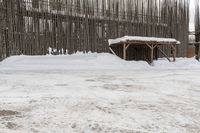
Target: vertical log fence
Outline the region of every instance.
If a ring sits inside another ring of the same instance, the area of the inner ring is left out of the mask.
[[[49,47],[53,49],[52,54],[70,54],[79,51],[105,52],[109,52],[108,39],[113,38],[121,37],[125,35],[151,36],[160,37],[166,37],[175,38],[181,41],[182,45],[178,50],[178,56],[186,56],[186,51],[188,39],[187,34],[188,36],[189,8],[189,4],[188,0],[0,0],[0,58],[1,60],[12,55],[17,55],[21,54],[30,55],[44,55],[48,53]]]

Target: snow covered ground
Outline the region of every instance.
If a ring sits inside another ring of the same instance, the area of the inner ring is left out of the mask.
[[[26,56],[18,56],[9,58],[0,63],[0,133],[141,133],[153,133],[157,132],[176,133],[200,133],[200,63],[193,59],[188,59],[180,58],[174,63],[170,63],[165,60],[154,61],[154,66],[150,66],[144,62],[137,62],[133,61],[127,62],[119,59],[119,58],[109,54],[78,54],[70,56],[36,56],[32,57]]]

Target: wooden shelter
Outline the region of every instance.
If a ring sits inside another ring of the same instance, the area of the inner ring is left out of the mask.
[[[170,47],[171,49],[171,53],[174,61],[176,60],[177,46],[178,45],[181,43],[175,39],[169,38],[163,38],[149,37],[131,36],[123,36],[125,37],[114,39],[110,39],[109,42],[110,50],[113,54],[118,55],[120,54],[118,53],[116,53],[115,50],[112,49],[113,45],[118,46],[122,46],[123,53],[123,57],[121,57],[125,60],[127,60],[127,51],[130,47],[131,46],[135,47],[139,46],[143,46],[144,50],[143,51],[145,50],[145,47],[149,49],[151,51],[146,53],[141,51],[141,52],[139,55],[139,57],[135,56],[136,59],[144,55],[142,54],[147,54],[147,61],[150,63],[152,63],[155,58],[157,59],[158,57],[158,52],[159,52],[171,62],[170,55],[169,55],[164,51],[163,51],[161,47],[166,46]]]

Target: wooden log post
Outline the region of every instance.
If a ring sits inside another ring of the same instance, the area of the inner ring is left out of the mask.
[[[159,47],[158,46],[158,50],[167,58],[170,63],[171,61],[168,55]]]
[[[126,60],[127,58],[127,49],[129,48],[130,44],[128,44],[124,43],[123,46],[123,59]]]
[[[151,52],[150,59],[150,64],[153,63],[154,57],[154,49],[159,45],[155,44],[150,44],[146,43],[146,45],[150,48]]]
[[[123,59],[126,60],[126,43],[124,43],[123,46]]]
[[[12,28],[13,23],[12,22],[12,10],[13,12],[12,5],[12,0],[8,0],[4,1],[7,11],[6,9],[6,23],[5,38],[5,44],[6,44],[5,48],[6,52],[5,53],[5,57],[9,57],[11,53],[10,54],[10,49],[12,41],[13,41],[12,38],[13,37],[12,34],[13,29]]]
[[[172,47],[173,57],[173,62],[177,61],[176,60],[176,44],[172,44],[171,47]]]
[[[200,52],[200,45],[199,47],[200,44],[195,44],[195,50],[196,58],[199,62]]]
[[[150,63],[153,63],[154,55],[154,49],[152,45],[151,48],[151,58]]]
[[[109,48],[110,52],[114,55],[117,56],[117,55],[110,46]]]

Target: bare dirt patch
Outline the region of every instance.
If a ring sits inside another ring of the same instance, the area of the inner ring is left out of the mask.
[[[6,110],[0,110],[0,117],[3,116],[11,116],[18,115],[20,113],[16,111]]]
[[[67,84],[55,84],[55,86],[61,87],[65,87],[69,85]]]
[[[10,122],[9,121],[6,125],[7,128],[13,130],[17,128],[17,125],[14,123]]]
[[[122,85],[118,84],[120,85],[116,84],[104,84],[103,87],[104,89],[116,91],[131,92],[141,91],[145,90],[145,87],[141,85]]]

